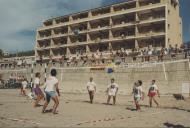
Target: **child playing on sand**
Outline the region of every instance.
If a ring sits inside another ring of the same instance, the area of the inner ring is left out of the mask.
[[[111,83],[112,84],[108,85],[107,90],[108,91],[106,91],[108,95],[107,103],[108,105],[112,96],[113,98],[113,105],[117,104],[116,103],[116,97],[118,90],[118,86],[115,82],[115,79],[113,78],[111,79]]]
[[[90,77],[90,80],[87,84],[87,89],[89,94],[91,105],[93,103],[94,95],[94,94],[96,91],[96,84],[97,83],[93,82],[93,77]]]
[[[137,81],[139,82],[135,82],[133,88],[133,92],[132,93],[134,96],[134,100],[137,112],[139,110],[141,110],[139,102],[141,102],[139,101],[144,99],[144,93],[142,87],[142,81],[140,80]]]
[[[149,100],[149,104],[151,108],[152,106],[152,99],[156,104],[158,107],[159,105],[156,99],[155,98],[155,97],[157,94],[159,98],[160,96],[159,91],[157,85],[154,83],[157,81],[153,80],[152,81],[152,82],[149,88],[148,92]]]

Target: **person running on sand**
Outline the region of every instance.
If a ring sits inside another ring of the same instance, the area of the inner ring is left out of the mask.
[[[139,110],[141,110],[139,102],[141,101],[139,100],[144,100],[144,93],[142,87],[142,81],[140,80],[137,81],[139,82],[135,82],[133,88],[133,92],[132,93],[134,96],[134,100],[137,112]]]
[[[90,77],[90,80],[87,84],[87,89],[88,91],[91,104],[93,103],[94,95],[96,91],[96,84],[97,83],[93,82],[93,77]]]
[[[59,102],[58,95],[60,98],[60,94],[58,86],[58,79],[56,78],[57,72],[55,69],[52,69],[51,72],[51,76],[49,76],[45,84],[45,91],[46,97],[46,101],[43,107],[42,112],[43,113],[47,112],[46,111],[46,109],[51,99],[54,101],[54,105],[52,110],[53,114],[58,114],[57,111],[56,111],[59,104]],[[57,91],[57,95],[56,93]]]
[[[153,80],[152,81],[152,82],[149,88],[148,92],[149,100],[149,104],[151,108],[152,106],[152,99],[154,101],[158,108],[159,105],[156,99],[155,98],[155,97],[157,94],[159,98],[160,96],[159,91],[157,85],[154,83],[157,81]]]
[[[26,78],[24,78],[22,82],[22,95],[26,96],[26,92],[27,84],[28,84]]]
[[[39,72],[35,74],[34,86],[33,90],[37,98],[36,99],[34,103],[34,107],[37,107],[39,102],[44,98],[44,95],[41,89],[40,88],[40,78],[41,76]]]
[[[113,105],[117,104],[116,103],[116,97],[118,90],[118,86],[115,82],[115,79],[113,78],[111,79],[111,83],[112,84],[108,85],[107,90],[108,91],[106,91],[108,95],[107,103],[108,105],[112,96],[113,98]]]

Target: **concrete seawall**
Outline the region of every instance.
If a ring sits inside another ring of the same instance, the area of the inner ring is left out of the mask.
[[[109,74],[104,70],[92,70],[89,68],[81,68],[77,69],[73,68],[74,69],[59,68],[58,71],[58,78],[60,82],[60,87],[62,92],[71,92],[82,93],[86,92],[86,84],[89,79],[90,76],[94,77],[94,80],[97,84],[97,91],[99,92],[103,92],[105,91],[107,86],[110,82],[110,78],[114,77],[119,86],[119,93],[122,94],[130,94],[132,89],[133,83],[137,80],[142,80],[143,82],[143,87],[146,93],[148,89],[148,87],[152,79],[155,79],[160,90],[161,94],[166,94],[181,93],[181,87],[182,83],[186,82],[190,82],[190,68],[189,61],[185,60],[180,60],[182,61],[172,62],[168,62],[156,64],[147,64],[143,66],[143,65],[137,67],[137,65],[133,67],[121,67],[115,68],[115,72],[111,74]],[[26,70],[19,71],[15,71],[18,73],[16,74],[21,74],[26,75],[29,81],[31,78],[31,68],[27,68]],[[44,81],[44,70],[44,66],[39,66],[39,65],[34,68],[34,73],[37,72],[41,72],[42,76],[41,80]],[[13,71],[9,70],[0,70],[0,74],[2,74],[4,79],[8,79],[8,78]],[[50,68],[51,67],[48,67],[47,72],[49,72]]]

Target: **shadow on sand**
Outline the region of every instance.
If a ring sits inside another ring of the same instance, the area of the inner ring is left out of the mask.
[[[187,128],[184,126],[179,124],[175,125],[167,122],[168,123],[164,123],[164,127],[165,126],[169,128]]]
[[[36,107],[42,107],[44,105],[37,104]]]
[[[44,114],[45,113],[52,113],[53,109],[48,109],[50,110],[45,110]]]
[[[133,108],[126,107],[128,108],[125,109],[132,111],[137,111],[137,109]]]
[[[169,109],[178,110],[188,112],[190,112],[190,110],[181,108],[175,107],[160,107],[158,108]]]
[[[110,106],[114,104],[101,103],[99,102],[93,102],[93,104],[106,105],[110,105]],[[91,102],[89,101],[80,101],[86,103],[91,104]]]

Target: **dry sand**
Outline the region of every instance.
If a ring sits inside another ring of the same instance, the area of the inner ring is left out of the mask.
[[[42,107],[34,108],[32,106],[32,100],[25,97],[19,95],[19,90],[0,90],[0,127],[170,127],[168,126],[177,127],[190,127],[190,100],[186,98],[186,101],[178,101],[171,97],[161,97],[159,100],[161,106],[158,108],[155,107],[151,108],[148,107],[148,97],[146,97],[144,101],[141,102],[142,106],[142,112],[133,111],[134,105],[133,101],[131,96],[117,95],[117,103],[115,106],[111,105],[105,105],[106,98],[107,98],[105,94],[96,94],[94,104],[90,104],[88,101],[88,94],[66,94],[62,93],[60,100],[60,104],[58,110],[60,114],[54,115],[52,113],[48,113],[42,114],[41,111]],[[50,109],[52,106],[52,101],[48,108]],[[40,103],[43,104],[43,102]]]

